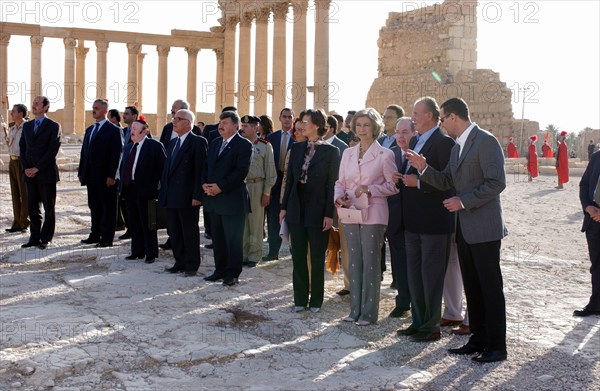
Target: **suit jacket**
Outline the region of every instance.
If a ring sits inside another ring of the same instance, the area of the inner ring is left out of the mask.
[[[236,133],[220,155],[219,154],[223,139],[219,137],[211,142],[203,172],[203,183],[216,183],[222,192],[215,196],[205,196],[204,201],[204,208],[206,212],[224,215],[232,215],[247,214],[250,210],[249,196],[245,181],[250,168],[253,148],[252,143]]]
[[[99,185],[106,183],[107,178],[115,178],[119,167],[123,144],[121,133],[121,129],[107,120],[96,133],[90,144],[90,139],[94,124],[86,129],[81,151],[80,161],[78,173],[82,185],[94,184]]]
[[[202,168],[206,161],[207,143],[203,137],[190,133],[186,137],[177,154],[172,160],[172,153],[176,143],[176,139],[171,140],[167,152],[167,157],[162,172],[160,183],[158,206],[169,208],[192,208],[192,200],[202,201],[203,197],[202,184]]]
[[[174,123],[170,122],[164,126],[160,137],[160,141],[163,145],[165,149],[166,150],[169,146],[171,141],[171,137],[173,132],[173,124]],[[202,136],[200,128],[196,125],[194,125],[192,129],[192,134],[193,132],[195,135]]]
[[[20,160],[23,171],[26,169],[36,167],[40,171],[32,178],[24,176],[25,182],[36,182],[42,184],[47,184],[59,182],[59,174],[56,162],[56,156],[59,150],[61,143],[61,132],[60,125],[56,122],[46,117],[34,135],[34,120],[29,121],[24,123],[23,128],[22,135],[19,142],[20,154]]]
[[[387,231],[389,236],[393,236],[398,234],[402,231],[404,231],[403,217],[402,212],[402,197],[403,187],[401,182],[398,186],[400,190],[394,195],[388,197],[387,200],[389,211],[389,217]],[[400,172],[404,164],[404,159],[402,158],[403,150],[398,146],[390,148],[394,155],[394,159],[396,167],[396,171]]]
[[[368,186],[371,192],[371,196],[368,200],[367,220],[362,224],[375,224],[388,225],[388,206],[386,198],[398,192],[392,178],[393,174],[397,171],[393,152],[374,141],[359,163],[359,145],[349,148],[343,154],[339,170],[339,177],[335,184],[334,199],[335,200],[347,194],[351,200],[355,198],[355,189],[363,185]]]
[[[304,209],[300,202],[298,187],[308,141],[293,143],[290,156],[284,195],[281,209],[286,211],[286,223],[302,224],[306,227],[321,227],[323,223],[323,217],[333,218],[335,210],[334,203],[334,186],[338,177],[339,161],[339,152],[338,148],[324,142],[315,146],[316,150],[307,171],[307,181],[305,185],[306,205]]]
[[[449,163],[441,172],[428,166],[421,176],[421,180],[440,189],[449,189],[454,188],[464,206],[463,210],[459,211],[457,217],[460,223],[462,235],[467,243],[474,244],[500,240],[508,234],[502,213],[500,194],[506,186],[504,162],[504,154],[498,140],[490,133],[475,126],[469,134],[459,158],[459,144],[453,147]]]
[[[386,137],[385,132],[383,136],[382,136],[377,140],[379,144],[383,145],[383,143]],[[397,143],[395,139],[393,139],[392,143],[389,148],[390,149],[394,147],[397,147]]]
[[[122,129],[123,139],[123,145],[126,146],[131,143],[131,129],[129,126]]]
[[[267,136],[268,141],[270,142],[273,148],[276,169],[279,173],[280,161],[279,163],[281,148],[281,139],[283,131],[282,129],[279,130],[272,133]],[[288,154],[291,149],[294,143],[293,139],[289,138],[287,148]]]
[[[420,188],[403,186],[402,202],[404,225],[406,231],[419,234],[442,234],[454,232],[455,224],[455,216],[444,207],[443,201],[455,195],[452,188],[441,191],[425,182],[421,181]],[[443,133],[438,127],[431,135],[420,151],[427,159],[427,163],[437,170],[443,170],[448,163],[452,149],[455,143],[451,138]],[[414,149],[418,139],[414,136],[410,142],[410,148]],[[407,174],[419,175],[418,171],[411,166]]]
[[[339,150],[340,154],[340,160],[342,157],[344,152],[348,147],[348,145],[346,143],[336,136],[335,135],[331,143],[331,145],[332,145],[336,146]]]
[[[593,199],[595,190],[600,176],[600,150],[592,154],[592,155],[587,167],[582,177],[579,185],[580,187],[579,196],[582,207],[584,211],[584,219],[582,228],[582,232],[586,232],[593,222],[590,216],[585,210],[586,207],[592,205],[600,208],[600,205],[596,204]]]
[[[162,144],[157,140],[146,138],[138,153],[138,159],[134,174],[137,193],[138,198],[148,200],[158,198],[158,186],[163,170],[166,157],[166,153]],[[134,144],[135,143],[131,142],[123,148],[123,157],[120,169],[120,177],[123,178],[125,167]],[[122,192],[122,180],[120,183],[120,189]]]

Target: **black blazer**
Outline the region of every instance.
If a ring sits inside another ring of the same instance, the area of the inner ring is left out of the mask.
[[[310,163],[307,174],[306,193],[307,197],[306,202],[307,207],[303,209],[300,202],[298,187],[308,141],[293,144],[290,154],[285,191],[281,208],[286,211],[286,223],[302,224],[306,227],[321,227],[323,223],[323,217],[333,218],[335,210],[334,203],[334,188],[335,182],[338,178],[340,157],[338,147],[325,143],[316,145],[315,153]]]
[[[281,139],[283,131],[281,128],[280,130],[273,132],[266,137],[273,147],[274,159],[277,172],[280,172],[279,168],[280,166],[279,160],[280,156],[281,143]],[[291,138],[288,142],[288,154],[291,149],[294,142]]]
[[[163,145],[165,149],[165,151],[169,147],[173,130],[173,124],[174,123],[170,122],[164,126],[160,137],[160,141]],[[196,125],[194,125],[192,129],[192,133],[199,136],[202,135],[201,132],[200,128]]]
[[[592,205],[600,208],[600,205],[595,204],[593,200],[594,193],[600,176],[600,151],[597,151],[592,155],[587,167],[581,179],[579,195],[580,201],[584,210],[584,219],[582,228],[582,232],[586,232],[594,221],[592,220],[590,216],[585,210],[586,207]]]
[[[82,185],[94,184],[99,185],[105,184],[107,178],[115,178],[119,165],[123,146],[122,142],[121,129],[107,120],[96,133],[90,144],[91,133],[94,127],[94,124],[86,129],[82,146],[78,174]]]
[[[401,181],[399,185],[400,190],[397,194],[387,197],[389,216],[387,231],[389,236],[397,235],[404,230],[402,207],[402,193],[403,187]],[[400,172],[405,163],[402,159],[402,150],[399,146],[391,147],[392,153],[393,151],[397,170]]]
[[[219,137],[213,140],[210,145],[206,162],[203,172],[203,183],[216,183],[222,192],[216,196],[205,196],[204,201],[204,210],[209,213],[214,213],[222,215],[236,215],[250,213],[249,196],[245,181],[251,163],[253,148],[252,143],[236,133],[219,157],[219,152],[224,139]]]
[[[170,208],[192,208],[192,200],[202,201],[202,168],[206,161],[207,143],[203,137],[190,133],[181,146],[174,160],[172,160],[172,152],[176,144],[176,139],[171,140],[167,152],[167,156],[161,176],[158,202],[158,206]]]
[[[20,161],[23,170],[36,167],[40,171],[32,178],[24,176],[25,182],[36,182],[42,184],[47,184],[59,182],[59,174],[56,162],[56,156],[59,150],[61,143],[61,134],[60,125],[46,116],[35,134],[34,133],[34,120],[23,123],[23,129],[19,144],[20,152]]]
[[[136,193],[138,198],[148,200],[158,198],[158,186],[163,170],[166,157],[166,153],[162,144],[157,140],[146,138],[141,148],[138,153],[138,159],[134,175],[135,179]],[[129,155],[135,143],[132,142],[124,147],[123,154],[120,170],[120,177],[123,178],[125,167],[127,163]],[[122,192],[122,181],[120,181],[120,189]]]
[[[455,190],[441,191],[421,180],[419,188],[402,186],[402,213],[405,230],[417,234],[442,234],[455,232],[455,215],[447,210],[443,204],[444,200],[455,195]],[[455,143],[450,137],[444,134],[437,128],[419,152],[426,157],[428,165],[439,171],[443,170],[448,163],[452,149]],[[410,149],[414,149],[418,139],[414,136],[410,141]],[[418,171],[412,166],[407,173],[419,176]],[[404,173],[406,164],[401,171]]]
[[[384,132],[384,135],[382,136],[377,140],[380,145],[384,145],[382,144],[387,136]],[[397,147],[398,146],[396,141],[395,138],[389,148]]]

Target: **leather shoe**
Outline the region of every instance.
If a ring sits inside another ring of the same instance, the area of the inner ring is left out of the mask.
[[[248,261],[245,266],[249,268],[253,268],[257,266],[258,262]]]
[[[160,244],[158,247],[164,250],[168,250],[172,248],[170,242],[171,241],[168,241],[163,244]]]
[[[150,264],[154,263],[155,262],[155,258],[146,257],[145,259],[145,263]]]
[[[30,241],[26,243],[21,245],[22,248],[36,247],[37,246],[41,243],[39,242]]]
[[[48,246],[49,242],[45,241],[41,241],[39,245],[38,246],[39,249],[45,250]]]
[[[214,273],[204,278],[205,281],[214,282],[216,282],[223,279],[224,277],[218,274]]]
[[[81,240],[81,243],[88,244],[95,244],[100,242],[100,240],[98,239],[96,239],[89,237],[86,239]]]
[[[12,227],[14,228],[9,228],[5,229],[5,231],[11,233],[19,232],[23,232],[27,229],[25,228],[18,228]]]
[[[124,258],[127,260],[131,260],[142,259],[146,256],[142,255],[132,255],[134,254],[127,256]]]
[[[454,348],[448,349],[449,354],[462,355],[469,355],[477,353],[481,353],[485,350],[476,345],[471,343],[468,343],[463,346],[459,348]]]
[[[494,362],[503,361],[507,359],[507,352],[505,351],[500,350],[496,350],[494,351],[485,351],[479,355],[472,358],[473,361],[481,363],[489,363]]]
[[[426,332],[420,332],[415,334],[411,336],[412,341],[419,342],[431,342],[440,340],[441,336],[441,334],[439,330],[430,333]]]
[[[232,286],[238,283],[238,278],[228,277],[224,279],[223,284],[225,286]]]
[[[576,310],[573,312],[573,316],[580,317],[586,317],[592,315],[600,315],[600,310],[595,310],[591,309],[587,306],[580,310]]]
[[[113,247],[113,245],[112,243],[104,242],[100,242],[96,244],[95,247],[100,248]]]
[[[181,268],[177,268],[174,266],[170,268],[165,268],[165,271],[171,273],[179,273],[185,271]]]
[[[186,277],[193,277],[197,275],[197,272],[195,271],[186,271],[183,276]]]
[[[278,255],[265,255],[267,256],[263,256],[262,259],[263,262],[268,262],[276,260],[278,260]]]
[[[395,307],[390,313],[388,316],[394,318],[400,318],[406,315],[410,308],[405,308]]]
[[[210,244],[206,244],[205,243],[204,248],[209,249],[213,249],[214,247],[214,246],[211,242]]]
[[[208,240],[212,240],[212,236],[206,233],[204,233],[204,238],[206,238]]]
[[[339,296],[344,296],[349,294],[350,293],[349,290],[345,289],[341,289],[340,291],[336,292]]]
[[[455,328],[451,329],[450,333],[457,335],[467,335],[471,334],[471,331],[469,326],[464,324],[461,324],[461,325]]]
[[[440,327],[445,327],[452,326],[452,327],[460,325],[462,322],[462,320],[454,320],[446,319],[442,318],[440,322]]]
[[[405,329],[398,329],[397,331],[397,335],[407,336],[411,336],[417,334],[419,330],[409,327]]]
[[[124,234],[119,236],[119,239],[122,240],[129,239],[131,238],[131,234],[129,230],[127,230]]]

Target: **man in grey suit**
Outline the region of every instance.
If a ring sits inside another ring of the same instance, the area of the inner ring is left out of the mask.
[[[448,350],[452,354],[478,354],[471,359],[477,362],[483,363],[501,361],[507,359],[506,344],[506,315],[500,259],[501,240],[507,233],[502,213],[500,194],[506,187],[503,151],[496,138],[470,121],[468,105],[460,98],[452,98],[442,104],[440,114],[441,125],[456,142],[447,166],[443,171],[438,171],[429,166],[424,157],[412,151],[408,151],[407,156],[412,166],[418,169],[421,181],[426,182],[440,189],[456,189],[456,195],[445,200],[443,204],[451,212],[457,212],[456,238],[459,258],[468,305],[471,330],[473,334],[467,344],[459,348]]]

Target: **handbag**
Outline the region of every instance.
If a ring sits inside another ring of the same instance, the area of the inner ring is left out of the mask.
[[[151,230],[166,229],[167,225],[166,208],[158,207],[156,199],[148,200],[148,229]]]
[[[360,210],[353,208],[348,208],[338,207],[337,210],[338,217],[340,222],[346,224],[360,224],[364,223],[367,219],[367,209]]]

